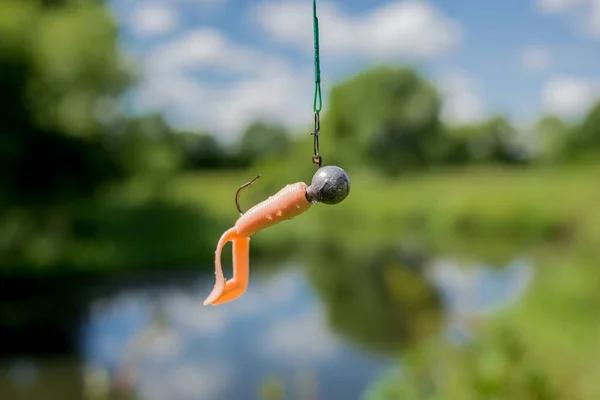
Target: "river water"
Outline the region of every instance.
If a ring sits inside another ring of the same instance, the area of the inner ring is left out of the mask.
[[[87,307],[87,311],[77,332],[79,343],[79,358],[46,360],[18,357],[5,361],[1,367],[0,393],[3,399],[49,399],[106,398],[110,390],[148,400],[260,399],[265,390],[285,392],[285,398],[312,399],[360,399],[370,383],[396,365],[397,360],[371,351],[350,341],[330,328],[328,313],[300,266],[291,265],[270,276],[254,273],[248,290],[239,300],[217,307],[205,307],[201,304],[214,285],[213,275],[175,275],[163,277],[150,283],[136,285],[115,283],[96,290]],[[472,315],[484,315],[517,300],[526,289],[532,277],[533,268],[526,261],[518,260],[504,268],[498,269],[483,265],[467,269],[448,261],[437,261],[429,266],[426,275],[429,283],[439,291],[444,305],[448,337],[452,340],[467,340],[469,333],[462,321]]]

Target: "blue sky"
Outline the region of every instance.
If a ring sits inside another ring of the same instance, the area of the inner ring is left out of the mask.
[[[322,77],[325,94],[331,86],[364,68],[381,63],[407,63],[415,65],[439,87],[444,100],[443,118],[450,123],[475,122],[495,113],[506,114],[519,124],[528,124],[542,112],[554,112],[568,118],[580,117],[600,95],[600,0],[423,0],[317,1],[321,32]],[[142,81],[128,99],[130,106],[139,111],[160,110],[175,125],[196,130],[210,130],[223,139],[234,139],[247,124],[257,117],[283,123],[295,129],[311,123],[313,81],[311,0],[114,0],[111,4],[121,27],[123,47],[140,66]]]

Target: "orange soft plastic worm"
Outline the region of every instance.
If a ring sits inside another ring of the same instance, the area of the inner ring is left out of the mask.
[[[217,305],[231,301],[242,295],[247,289],[249,278],[249,254],[250,236],[266,228],[292,218],[308,210],[312,203],[308,201],[306,195],[307,185],[303,182],[288,185],[274,195],[251,208],[238,219],[234,226],[225,232],[221,237],[217,245],[215,256],[215,270],[216,282],[212,291],[204,302],[204,305]],[[233,279],[226,280],[223,273],[221,262],[221,255],[223,247],[230,241],[232,242],[233,262]]]

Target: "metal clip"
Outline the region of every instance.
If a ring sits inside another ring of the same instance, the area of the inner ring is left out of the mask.
[[[314,119],[314,130],[311,134],[314,138],[314,147],[313,145],[314,154],[312,158],[312,162],[320,167],[321,167],[322,163],[322,158],[319,151],[319,144],[320,122],[320,117],[319,112],[315,112]]]

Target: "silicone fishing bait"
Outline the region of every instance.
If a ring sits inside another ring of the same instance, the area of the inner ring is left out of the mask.
[[[241,296],[248,288],[250,266],[249,257],[250,237],[260,231],[286,220],[291,219],[305,212],[315,203],[336,204],[342,201],[348,196],[350,189],[350,179],[344,170],[335,166],[326,166],[320,168],[314,175],[310,186],[302,182],[287,185],[276,194],[251,208],[245,213],[241,211],[238,199],[241,190],[255,182],[260,176],[240,187],[236,194],[236,205],[241,215],[233,227],[227,230],[221,237],[218,242],[215,254],[215,274],[216,282],[212,291],[206,299],[203,305],[219,305],[233,300]],[[233,263],[233,277],[227,281],[224,275],[221,262],[222,249],[228,242],[232,242]]]

